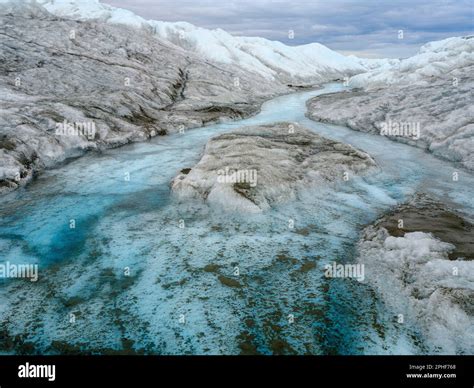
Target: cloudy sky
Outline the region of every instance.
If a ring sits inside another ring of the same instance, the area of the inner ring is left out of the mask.
[[[167,21],[186,21],[205,28],[221,28],[235,35],[260,36],[292,45],[314,42],[322,43],[335,50],[367,57],[402,57],[414,54],[423,43],[448,37],[474,34],[474,0],[285,0],[107,0],[101,0],[102,2],[128,9],[145,18]],[[289,30],[294,31],[294,39],[289,39]],[[403,30],[403,39],[399,39],[399,30]]]

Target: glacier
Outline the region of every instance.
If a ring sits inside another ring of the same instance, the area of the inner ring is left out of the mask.
[[[288,46],[257,37],[235,37],[222,30],[207,30],[184,22],[174,23],[146,20],[128,11],[89,0],[0,1],[0,195],[0,248],[3,260],[14,265],[38,266],[38,282],[0,278],[0,354],[473,354],[472,327],[472,225],[474,218],[472,160],[472,37],[460,37],[427,44],[413,58],[373,60],[341,55],[319,44]],[[258,172],[255,186],[217,181],[214,171],[228,172],[225,165]],[[420,137],[380,136],[383,123],[419,122]],[[330,265],[349,267],[364,265],[364,279],[324,276]],[[57,123],[70,123],[77,133],[69,137],[57,131]],[[298,150],[282,132],[287,130],[297,132]],[[404,231],[393,226],[403,213]],[[425,202],[420,192],[435,199]]]

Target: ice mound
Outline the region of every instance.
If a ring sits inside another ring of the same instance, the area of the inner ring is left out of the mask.
[[[206,145],[204,154],[198,164],[191,169],[184,169],[172,182],[171,186],[174,193],[181,198],[199,198],[228,210],[250,212],[258,212],[270,208],[272,204],[292,200],[297,198],[299,188],[317,184],[325,185],[329,182],[343,179],[353,174],[358,174],[375,165],[373,159],[368,155],[348,145],[324,138],[297,124],[285,123],[244,128],[214,137]]]
[[[358,261],[365,265],[366,282],[374,288],[382,299],[394,312],[394,319],[401,319],[400,324],[405,324],[412,327],[421,334],[430,348],[429,352],[447,354],[472,354],[474,350],[474,262],[461,256],[452,241],[442,241],[434,235],[442,233],[448,225],[453,227],[453,220],[458,219],[456,215],[447,213],[441,217],[439,205],[433,202],[431,210],[426,200],[421,199],[422,205],[418,206],[416,199],[410,204],[402,207],[391,214],[385,216],[364,231],[362,238],[358,245],[359,255]],[[400,217],[407,225],[404,230],[420,229],[413,232],[399,232],[399,238],[390,234],[396,234],[389,225]],[[464,237],[465,243],[472,241],[472,226],[465,221],[457,221],[463,224],[454,226],[465,230]],[[416,214],[422,213],[425,217],[431,213],[431,219],[421,217],[426,226],[419,224],[413,227],[409,214],[410,210]],[[455,244],[461,244],[459,237]],[[424,230],[434,230],[432,234]]]

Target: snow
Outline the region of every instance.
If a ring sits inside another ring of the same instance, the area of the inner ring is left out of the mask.
[[[395,84],[408,84],[416,82],[427,82],[432,77],[437,77],[474,63],[474,40],[469,37],[455,37],[423,45],[417,55],[403,60],[393,59],[373,59],[359,58],[353,55],[345,56],[317,43],[298,46],[289,46],[277,41],[271,41],[263,38],[245,37],[236,37],[219,28],[212,30],[201,28],[185,22],[169,22],[144,19],[130,11],[103,4],[96,0],[38,0],[39,4],[43,5],[45,9],[57,16],[79,20],[100,19],[110,23],[115,23],[150,29],[158,37],[184,49],[198,54],[206,60],[238,65],[243,69],[257,73],[271,80],[276,79],[289,83],[316,83],[356,75],[350,79],[350,86],[370,89]]]
[[[146,23],[146,20],[128,10],[118,8],[105,4],[99,3],[99,1],[93,0],[39,0],[38,3],[42,5],[50,12],[58,16],[71,18],[76,20],[99,19],[103,19],[108,22],[113,23],[118,23],[131,25],[139,27]]]
[[[366,73],[357,75],[350,79],[350,86],[372,89],[394,84],[399,85],[406,85],[416,83],[420,83],[428,86],[433,78],[439,78],[448,74],[452,73],[452,79],[456,78],[456,72],[463,68],[470,66],[474,64],[474,36],[467,36],[465,37],[454,37],[438,41],[428,43],[421,47],[418,53],[413,56],[399,61],[395,60],[388,60],[384,65],[377,67]]]
[[[359,262],[365,265],[366,281],[375,288],[386,304],[391,307],[395,315],[403,314],[405,325],[416,327],[431,346],[431,351],[446,354],[471,354],[474,348],[474,318],[470,312],[474,290],[474,262],[460,259],[449,261],[448,254],[454,249],[454,245],[438,240],[431,233],[417,232],[407,233],[402,237],[391,237],[384,227],[368,227],[359,246]]]
[[[327,48],[319,43],[315,43],[299,46],[287,46],[280,42],[272,41],[263,38],[237,37],[236,41],[240,43],[238,47],[245,52],[255,57],[262,63],[271,69],[286,72],[295,77],[310,77],[315,74],[323,74],[326,72],[336,71],[342,73],[349,73],[365,71],[364,67],[358,64],[353,60]]]
[[[380,212],[387,210],[385,197],[365,184],[381,189],[394,199],[403,200],[400,193],[413,190],[423,181],[443,184],[443,196],[453,192],[451,183],[438,177],[452,173],[449,167],[418,149],[391,142],[384,138],[305,121],[305,125],[324,136],[347,142],[349,138],[383,164],[385,171],[343,181],[335,188],[322,186],[301,195],[299,199],[259,214],[212,211],[195,203],[179,207],[170,196],[169,183],[177,172],[198,162],[204,145],[210,137],[242,126],[261,125],[282,121],[304,122],[305,100],[315,95],[342,90],[339,83],[320,89],[282,96],[264,104],[258,115],[239,122],[229,122],[159,138],[106,151],[101,155],[87,155],[59,168],[46,171],[28,189],[11,193],[0,205],[2,213],[12,215],[1,219],[0,231],[12,248],[2,244],[5,252],[20,257],[26,263],[28,252],[34,252],[41,260],[41,281],[24,289],[13,282],[2,297],[5,307],[0,307],[0,317],[11,335],[26,334],[25,341],[30,341],[40,354],[51,353],[51,341],[61,340],[68,344],[86,344],[86,350],[101,352],[104,348],[121,349],[120,337],[135,340],[134,349],[146,348],[154,354],[237,354],[240,350],[235,335],[246,329],[242,323],[250,316],[261,316],[250,333],[256,335],[255,344],[265,355],[272,352],[266,347],[271,338],[262,322],[274,320],[275,312],[281,311],[284,315],[298,311],[295,325],[283,326],[280,334],[299,353],[325,354],[327,347],[319,347],[320,341],[336,334],[342,345],[340,354],[412,353],[412,337],[398,337],[400,328],[387,319],[376,320],[383,326],[385,338],[380,338],[373,326],[374,296],[365,286],[350,279],[331,282],[331,293],[318,292],[329,282],[324,276],[324,265],[336,258],[352,257],[352,244],[358,236],[358,226],[367,224]],[[472,209],[471,190],[474,181],[467,175],[461,175],[455,192],[463,195],[464,208]],[[217,279],[218,275],[231,277],[237,262],[240,269],[242,288],[228,288]],[[307,258],[318,260],[318,267],[306,273],[295,272]],[[133,284],[122,289],[124,266],[131,267]],[[69,311],[81,313],[76,325],[69,325],[64,317]],[[70,309],[61,302],[75,298],[83,301]],[[218,265],[219,274],[202,270],[207,264]],[[285,263],[277,256],[282,252],[298,261]],[[77,220],[74,236],[68,226],[70,217]],[[48,273],[48,261],[61,263]],[[320,317],[308,313],[308,309],[324,312]],[[130,171],[131,181],[124,182],[124,171]],[[295,220],[295,229],[288,229],[288,219]],[[184,326],[177,320],[184,313],[187,322]],[[178,228],[179,219],[185,219],[185,229]],[[301,229],[309,229],[310,235],[295,233]],[[341,310],[328,315],[334,307],[342,306]],[[29,300],[29,310],[19,301]],[[83,244],[85,250],[77,251],[77,243]],[[18,245],[23,252],[9,251]],[[44,322],[44,326],[35,326],[34,322]],[[316,329],[322,336],[313,336]]]
[[[17,2],[1,6],[0,12],[9,32],[0,43],[4,76],[0,78],[0,138],[4,138],[0,152],[0,193],[8,192],[27,182],[33,174],[91,150],[122,145],[131,141],[143,141],[160,133],[176,131],[182,124],[184,128],[194,128],[216,120],[241,118],[257,112],[263,100],[289,91],[287,86],[232,65],[212,65],[179,47],[157,39],[145,29],[138,29],[122,24],[110,24],[100,20],[78,23],[74,20],[58,18],[37,4]],[[65,119],[69,124],[82,123],[96,127],[98,136],[85,136],[81,133],[64,134],[55,130]],[[73,55],[50,55],[50,49],[37,50],[33,47],[54,47],[55,53],[71,52],[70,39],[65,39],[73,29],[77,38]],[[59,11],[79,15],[85,12],[82,8],[63,2]],[[147,124],[142,121],[145,114],[148,119]],[[238,87],[234,82],[237,77],[239,81]],[[13,72],[14,76],[5,76]],[[128,78],[129,84],[123,81]]]
[[[400,59],[384,58],[364,58],[358,57],[354,55],[347,55],[351,60],[355,61],[368,70],[380,69],[383,68],[387,69],[400,63]]]
[[[96,0],[40,0],[39,2],[50,12],[58,16],[65,17],[77,20],[101,19],[109,23],[117,23],[140,27],[148,28],[160,38],[185,49],[196,52],[207,60],[230,64],[235,64],[246,70],[258,73],[269,79],[277,78],[286,82],[302,82],[311,83],[330,80],[363,72],[369,68],[365,66],[367,61],[345,56],[317,43],[298,46],[289,46],[277,41],[271,41],[263,38],[243,37],[235,37],[221,29],[210,30],[198,27],[186,22],[179,22],[175,23],[151,20],[146,20],[130,11],[103,4]]]
[[[314,120],[347,126],[358,131],[375,133],[386,136],[393,140],[416,146],[429,151],[441,158],[457,163],[470,170],[474,170],[474,125],[471,120],[474,115],[473,97],[474,77],[474,39],[464,38],[452,38],[444,41],[431,43],[424,46],[418,55],[400,62],[399,67],[388,64],[364,74],[357,75],[350,80],[350,86],[365,89],[334,95],[327,95],[311,100],[308,104],[308,117]],[[408,124],[418,128],[418,135],[414,137],[409,133],[392,133],[383,130],[394,123],[400,126]],[[431,63],[430,59],[440,59]]]

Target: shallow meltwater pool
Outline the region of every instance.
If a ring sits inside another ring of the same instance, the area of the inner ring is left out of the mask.
[[[319,94],[344,90],[340,84],[329,84],[320,90],[306,91],[276,98],[264,104],[260,113],[249,119],[214,125],[106,151],[99,155],[91,153],[64,166],[44,172],[27,187],[3,197],[0,206],[0,247],[2,263],[38,264],[38,282],[16,279],[0,280],[0,332],[3,339],[0,349],[2,353],[39,353],[254,354],[401,354],[424,353],[429,345],[418,337],[416,322],[400,326],[371,288],[355,279],[330,279],[323,276],[326,263],[352,263],[356,254],[355,245],[363,227],[416,192],[424,192],[442,200],[471,220],[474,213],[472,194],[474,176],[417,148],[393,142],[383,137],[353,131],[347,128],[313,122],[305,117],[307,100]],[[376,170],[362,177],[355,177],[328,187],[314,187],[300,193],[298,200],[279,205],[262,214],[238,214],[226,213],[198,202],[177,202],[170,194],[169,183],[181,169],[192,167],[199,159],[206,141],[213,135],[246,125],[266,124],[280,121],[297,122],[324,136],[350,144],[370,154],[379,165]],[[453,171],[458,173],[458,181],[452,181]]]

